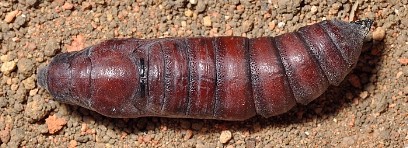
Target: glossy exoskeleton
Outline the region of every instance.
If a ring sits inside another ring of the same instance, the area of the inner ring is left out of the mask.
[[[208,37],[186,38],[138,39],[133,38],[108,40],[77,52],[62,53],[54,57],[49,66],[39,71],[38,78],[39,85],[48,90],[55,99],[62,102],[78,105],[109,117],[126,118],[133,118],[145,116],[231,120],[245,120],[257,114],[268,117],[284,113],[293,107],[296,103],[307,104],[322,94],[329,85],[338,85],[352,69],[358,60],[362,48],[363,42],[372,23],[371,19],[349,23],[337,20],[331,20],[318,23],[300,28],[298,31],[273,37],[263,37],[250,39],[242,37]]]

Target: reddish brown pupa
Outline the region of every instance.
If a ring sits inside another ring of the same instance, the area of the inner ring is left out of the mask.
[[[318,97],[326,90],[329,85],[338,85],[351,70],[356,63],[360,54],[364,39],[372,23],[371,19],[349,23],[337,20],[331,20],[300,28],[298,31],[281,35],[276,37],[265,37],[250,39],[242,37],[184,38],[171,38],[144,40],[140,39],[112,39],[90,47],[78,52],[63,53],[56,56],[47,67],[39,71],[38,83],[46,89],[59,101],[84,107],[110,117],[129,118],[148,116],[229,120],[245,120],[257,114],[267,117],[285,113],[297,103],[306,104]]]

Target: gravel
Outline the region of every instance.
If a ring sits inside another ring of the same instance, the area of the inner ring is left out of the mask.
[[[0,1],[0,88],[0,148],[11,147],[233,147],[407,147],[408,143],[408,96],[408,49],[408,16],[407,1],[360,1],[356,3],[348,1],[303,1],[297,0],[263,1],[241,0],[215,1],[182,0],[170,1],[143,1],[73,0],[75,1],[59,0],[54,1],[22,0],[20,1]],[[107,39],[132,37],[146,39],[169,37],[225,36],[230,35],[249,37],[274,36],[289,32],[306,25],[329,19],[354,20],[367,18],[373,19],[375,23],[369,36],[372,41],[367,43],[354,71],[338,86],[332,86],[322,96],[306,106],[297,106],[286,114],[266,119],[258,116],[243,122],[237,122],[191,119],[175,119],[151,117],[132,119],[115,119],[106,117],[80,107],[57,102],[42,88],[36,85],[36,76],[38,68],[47,64],[58,53],[77,50],[100,42]]]

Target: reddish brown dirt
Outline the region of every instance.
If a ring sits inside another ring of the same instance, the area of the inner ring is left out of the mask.
[[[0,93],[0,147],[190,147],[368,147],[408,147],[408,78],[408,13],[407,0],[389,2],[380,0],[368,0],[358,3],[345,0],[339,1],[322,2],[315,0],[292,0],[268,1],[238,0],[199,2],[195,0],[178,0],[170,2],[136,0],[125,2],[109,0],[97,0],[93,2],[85,0],[23,0],[21,1],[0,1],[0,10],[1,88]],[[75,106],[60,103],[53,100],[49,93],[36,85],[36,74],[38,68],[47,64],[57,53],[78,50],[106,39],[129,37],[144,38],[208,36],[226,36],[230,35],[250,37],[273,36],[295,30],[300,27],[327,19],[353,20],[369,18],[375,21],[370,37],[375,40],[367,44],[356,68],[340,86],[332,87],[322,96],[306,106],[298,106],[285,114],[267,119],[256,117],[243,122],[233,122],[191,119],[145,118],[131,119],[115,119],[104,117],[94,112]]]

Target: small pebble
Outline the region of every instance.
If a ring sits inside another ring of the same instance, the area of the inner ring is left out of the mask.
[[[26,22],[27,21],[25,16],[20,16],[16,17],[16,18],[14,22],[14,26],[15,28],[19,28],[23,26]],[[15,41],[19,41],[21,39],[17,37],[16,37],[11,40]]]
[[[35,88],[36,84],[34,79],[36,79],[34,77],[30,77],[22,81],[23,84],[25,89],[30,90],[34,88]]]
[[[368,92],[366,91],[362,91],[364,92],[361,92],[359,96],[361,96],[359,97],[363,99],[367,98],[368,94]]]
[[[143,138],[143,141],[146,142],[150,142],[152,139],[153,138],[149,135],[145,135]]]
[[[5,17],[4,21],[8,23],[10,23],[14,20],[16,16],[19,12],[18,10],[13,10],[15,11],[12,11],[8,13],[7,14]]]
[[[11,138],[10,135],[10,128],[7,124],[4,130],[0,130],[0,142],[2,142],[7,143],[10,139]]]
[[[69,3],[67,2],[61,7],[65,10],[70,10],[74,7],[72,3]]]
[[[108,129],[106,133],[106,135],[110,137],[111,138],[113,138],[117,136],[114,130],[110,129]]]
[[[0,61],[5,62],[9,61],[9,56],[7,55],[1,55],[0,57]]]
[[[28,76],[32,74],[33,67],[35,67],[33,62],[31,60],[26,58],[21,58],[23,59],[20,59],[17,63],[18,72],[23,74],[27,76],[28,74]]]
[[[279,22],[278,25],[279,28],[283,28],[285,25],[285,23],[283,22]]]
[[[7,62],[3,63],[0,69],[0,71],[6,75],[10,74],[16,67],[16,62],[12,61]]]
[[[408,64],[408,58],[400,58],[402,59],[398,59],[398,60],[400,64],[404,64],[404,65]]]
[[[190,139],[193,135],[193,131],[191,130],[187,130],[185,136],[184,135],[184,140],[186,140]]]
[[[109,22],[113,20],[113,15],[111,13],[107,13],[107,17],[106,15],[107,21],[109,21]]]
[[[212,25],[211,18],[210,16],[207,16],[203,18],[203,25],[209,27]]]
[[[44,54],[47,56],[51,57],[55,55],[60,49],[60,42],[54,39],[50,39],[49,42],[48,40],[44,50]]]
[[[78,143],[76,140],[71,140],[69,143],[69,144],[68,148],[76,148]]]
[[[220,142],[224,144],[228,142],[232,137],[232,133],[228,130],[223,130],[225,131],[222,131],[219,138]]]
[[[92,7],[91,3],[87,2],[82,2],[82,5],[81,9],[83,10],[87,10],[92,8]]]
[[[29,91],[29,96],[33,96],[37,94],[38,90],[39,89],[33,89]]]
[[[44,134],[48,133],[48,127],[44,124],[37,126],[37,129],[36,130],[42,134]]]
[[[186,27],[187,26],[187,22],[185,21],[181,21],[181,25],[182,27]]]
[[[47,104],[44,100],[46,99],[41,98],[40,95],[34,95],[33,98],[33,100],[28,102],[26,106],[26,108],[24,112],[25,116],[26,117],[28,122],[33,123],[38,121],[42,119],[48,115],[52,109],[52,108],[45,105],[43,104]]]
[[[184,16],[191,17],[193,15],[193,11],[189,9],[187,9],[184,14],[186,15]]]
[[[311,13],[314,14],[317,12],[318,8],[316,6],[312,6],[311,9]]]
[[[381,28],[383,27],[379,27],[374,30],[376,31],[373,31],[373,40],[380,41],[384,39],[386,31],[385,33],[385,29]]]
[[[242,28],[243,26],[243,30],[241,31],[246,32],[250,32],[248,31],[252,30],[253,26],[253,23],[249,21],[244,21],[243,24]]]
[[[37,0],[25,0],[25,5],[30,6],[30,7],[37,3]]]
[[[189,3],[193,4],[197,4],[197,0],[189,0]]]
[[[12,84],[10,88],[12,91],[16,91],[18,89],[18,85],[16,84]]]
[[[66,125],[67,121],[63,118],[60,118],[54,115],[53,116],[49,116],[46,120],[46,124],[48,128],[48,132],[51,134],[53,134],[57,132],[62,129],[63,126]]]
[[[2,108],[6,106],[7,106],[8,103],[5,97],[0,97],[0,108]]]
[[[276,27],[276,23],[274,21],[270,21],[272,22],[269,22],[268,26],[270,30],[272,30]]]
[[[200,13],[202,12],[206,9],[206,5],[205,1],[197,1],[196,10],[199,14]]]

